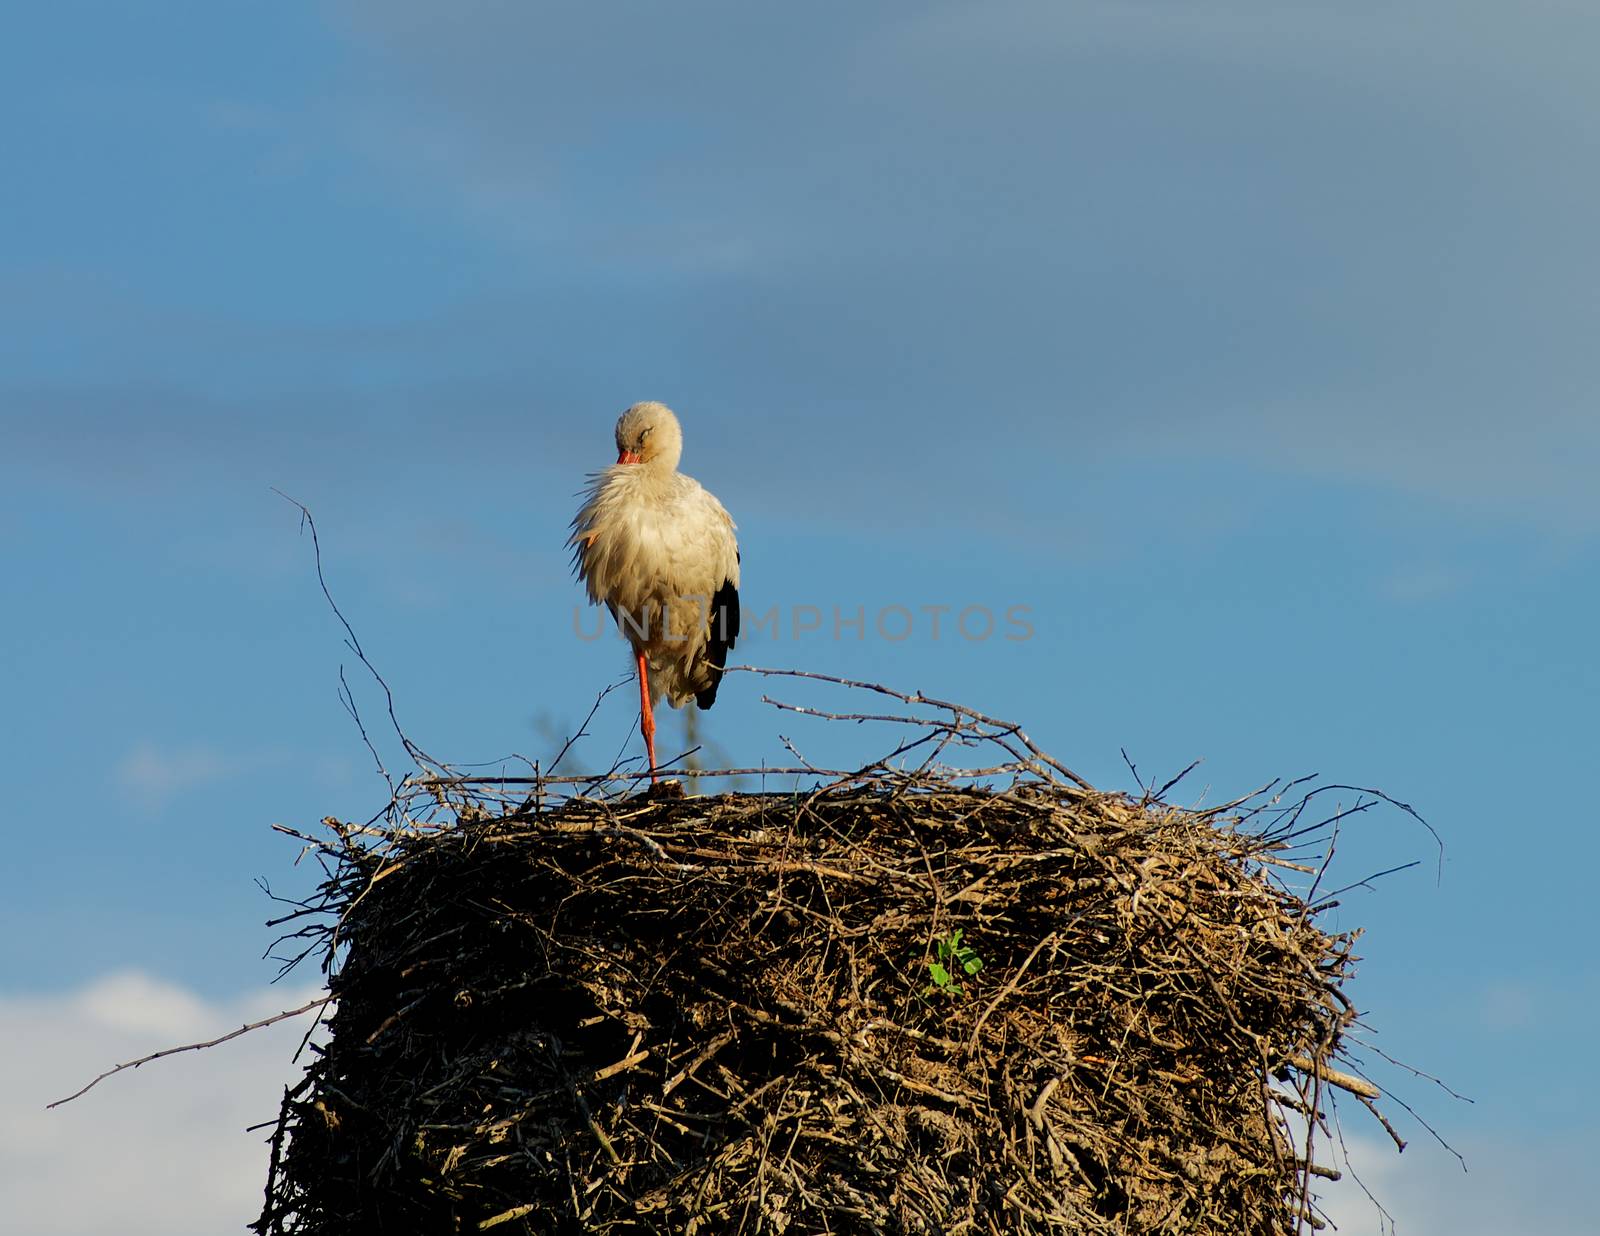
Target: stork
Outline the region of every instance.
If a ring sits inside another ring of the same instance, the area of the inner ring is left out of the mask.
[[[682,432],[675,414],[660,402],[641,402],[626,409],[615,426],[617,463],[592,476],[568,540],[576,576],[585,584],[590,603],[605,604],[632,648],[640,690],[641,724],[653,787],[657,781],[653,704],[664,695],[674,709],[693,699],[702,710],[714,704],[727,654],[739,634],[740,558],[731,517],[719,501],[695,480],[677,471],[682,449]]]

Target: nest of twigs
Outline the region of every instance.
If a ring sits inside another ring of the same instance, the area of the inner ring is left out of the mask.
[[[319,898],[301,911],[330,916],[306,930],[329,962],[334,1003],[325,1044],[283,1108],[260,1233],[992,1233],[1295,1233],[1317,1225],[1312,1141],[1334,1085],[1369,1102],[1377,1091],[1337,1066],[1354,1011],[1343,992],[1354,935],[1328,933],[1278,874],[1311,869],[1285,855],[1303,840],[1303,806],[1235,804],[1204,813],[1090,789],[1034,750],[1013,726],[997,739],[1017,758],[977,779],[939,766],[877,766],[800,791],[661,799],[618,796],[597,782],[555,802],[548,779],[513,790],[447,775],[409,783],[383,826],[339,825],[316,843],[330,873]],[[998,740],[962,709],[951,720],[959,736]]]

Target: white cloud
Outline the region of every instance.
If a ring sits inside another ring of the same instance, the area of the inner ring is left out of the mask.
[[[1544,1236],[1578,1236],[1594,1231],[1588,1204],[1581,1195],[1597,1143],[1595,1137],[1565,1138],[1553,1131],[1529,1137],[1483,1135],[1455,1143],[1467,1160],[1467,1169],[1420,1130],[1404,1154],[1397,1154],[1391,1144],[1363,1137],[1347,1137],[1346,1180],[1328,1190],[1323,1202],[1328,1215],[1345,1236],[1386,1233],[1390,1230],[1348,1173],[1351,1166],[1394,1220],[1396,1236],[1502,1236],[1506,1233],[1537,1232]],[[1358,1112],[1346,1118],[1353,1127],[1363,1115]]]
[[[290,1060],[310,1021],[305,1017],[258,1031],[216,1048],[164,1059],[106,1080],[91,1092],[55,1111],[44,1108],[111,1064],[181,1043],[214,1036],[311,998],[305,989],[274,989],[224,1000],[210,1000],[145,974],[127,971],[98,979],[77,990],[49,995],[0,993],[0,1094],[0,1197],[4,1198],[5,1230],[35,1236],[211,1236],[241,1229],[258,1214],[267,1163],[266,1132],[245,1133],[245,1127],[275,1117],[283,1086],[300,1074]]]
[[[74,998],[74,1008],[87,1024],[111,1033],[176,1038],[199,1031],[209,1023],[210,1011],[204,1001],[180,988],[157,981],[139,972],[126,971],[109,975],[82,989]]]

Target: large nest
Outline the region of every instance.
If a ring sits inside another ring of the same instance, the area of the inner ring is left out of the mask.
[[[382,826],[331,825],[318,846],[330,875],[315,903],[332,921],[309,930],[329,966],[333,1007],[325,1045],[283,1108],[260,1233],[857,1233],[1293,1233],[1317,1225],[1312,1141],[1333,1084],[1368,1101],[1377,1091],[1336,1065],[1355,1013],[1343,992],[1354,935],[1327,933],[1277,873],[1310,870],[1287,855],[1305,840],[1303,805],[1249,804],[1201,812],[1089,789],[1009,729],[993,733],[959,709],[945,725],[1001,743],[1017,758],[977,779],[936,766],[880,765],[802,792],[629,799],[597,788],[551,801],[549,778],[522,792],[448,776],[409,784]]]

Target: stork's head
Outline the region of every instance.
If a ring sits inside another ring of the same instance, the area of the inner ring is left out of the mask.
[[[682,451],[682,436],[679,424],[671,410],[661,403],[651,401],[635,404],[626,410],[617,423],[615,433],[619,464],[639,464],[670,472],[676,468]]]

